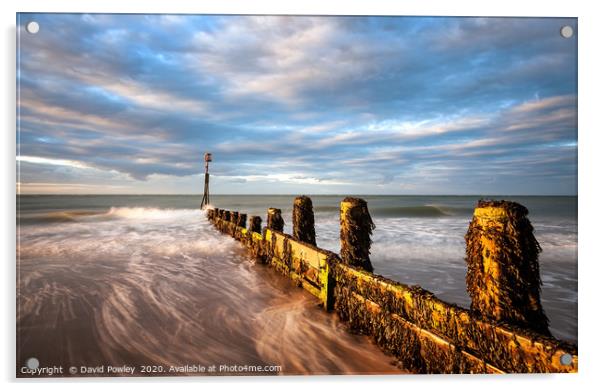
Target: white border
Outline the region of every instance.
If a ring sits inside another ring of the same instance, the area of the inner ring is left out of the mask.
[[[597,247],[600,220],[599,182],[602,153],[598,153],[600,125],[600,73],[602,69],[600,46],[602,20],[596,9],[596,1],[555,1],[530,2],[523,0],[481,1],[459,0],[421,0],[417,1],[385,0],[305,0],[294,2],[259,0],[216,1],[156,0],[134,1],[112,0],[77,1],[59,0],[48,1],[38,0],[1,1],[0,5],[2,24],[2,92],[0,96],[4,124],[3,135],[2,204],[1,247],[4,251],[2,262],[4,269],[2,286],[4,295],[1,328],[4,341],[0,362],[1,379],[11,388],[16,386],[39,390],[81,387],[104,390],[108,387],[132,387],[131,383],[143,383],[145,388],[164,389],[166,382],[193,388],[219,387],[275,389],[306,389],[315,387],[348,388],[400,387],[418,389],[439,389],[450,386],[454,388],[504,390],[529,387],[545,390],[589,388],[602,383],[596,376],[600,366],[601,340],[597,329],[600,297],[601,260]],[[14,380],[15,340],[14,334],[15,286],[15,23],[17,11],[26,12],[208,13],[254,14],[407,15],[502,16],[564,16],[579,18],[579,288],[579,375],[508,375],[503,377],[483,376],[309,377],[289,377],[273,379],[250,378],[134,379],[82,380],[78,381],[26,382]]]

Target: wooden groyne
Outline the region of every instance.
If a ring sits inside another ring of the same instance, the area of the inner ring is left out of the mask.
[[[245,214],[216,208],[207,210],[207,218],[217,229],[241,242],[260,262],[271,266],[315,296],[326,311],[335,311],[353,330],[372,336],[376,344],[397,358],[405,369],[418,373],[509,373],[578,372],[577,346],[552,338],[540,300],[540,283],[538,260],[539,248],[525,208],[516,203],[501,201],[479,202],[466,235],[467,249],[467,287],[472,300],[471,309],[466,309],[439,299],[432,293],[417,286],[408,286],[373,273],[369,257],[370,236],[374,226],[365,201],[357,198],[347,198],[342,201],[340,211],[341,233],[341,255],[315,246],[315,230],[311,199],[304,196],[295,198],[293,206],[293,236],[282,232],[284,221],[280,209],[268,208],[267,226],[262,229],[260,216],[250,216],[247,230]]]

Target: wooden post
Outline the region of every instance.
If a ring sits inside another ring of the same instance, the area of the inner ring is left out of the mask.
[[[295,197],[293,208],[292,220],[293,228],[293,237],[298,240],[315,246],[316,244],[314,215],[312,202],[311,198],[304,196]]]
[[[360,267],[367,271],[372,272],[373,268],[369,257],[372,241],[370,237],[375,226],[369,213],[366,201],[358,198],[347,197],[340,203],[340,235],[341,247],[340,256],[343,262],[350,265]]]
[[[227,222],[230,221],[230,211],[226,210],[224,210],[223,213],[222,219]]]
[[[540,294],[541,283],[538,258],[541,249],[533,233],[533,228],[527,216],[529,210],[518,203],[505,201],[479,201],[465,238],[466,242],[466,260],[468,268],[466,277],[467,289],[472,300],[471,309],[475,312],[493,319],[503,321],[534,330],[546,335],[550,335],[547,318],[541,305]]]
[[[262,220],[260,216],[250,216],[249,221],[249,230],[252,232],[261,233],[261,226]]]
[[[246,228],[247,216],[247,215],[243,213],[239,213],[238,217],[237,226],[244,228]]]
[[[230,212],[230,217],[229,222],[233,224],[235,226],[228,225],[227,232],[228,233],[233,236],[235,236],[236,230],[236,225],[238,221],[238,213],[237,211],[234,211]]]
[[[281,209],[273,208],[269,208],[267,216],[267,228],[271,230],[276,231],[282,232],[284,225],[284,221],[281,215]]]

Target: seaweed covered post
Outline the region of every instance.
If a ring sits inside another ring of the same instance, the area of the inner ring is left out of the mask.
[[[250,216],[249,221],[249,230],[252,232],[261,233],[261,228],[262,220],[260,216]]]
[[[230,218],[228,221],[232,224],[228,224],[226,229],[228,234],[235,236],[236,232],[236,226],[238,219],[238,211],[231,211],[230,214]]]
[[[471,309],[475,312],[495,320],[503,321],[549,335],[548,320],[543,310],[540,298],[541,283],[538,258],[541,248],[533,233],[533,228],[527,216],[529,210],[518,203],[506,201],[486,201],[480,200],[477,205],[466,236],[466,260],[468,269],[466,277],[467,289],[472,300]]]
[[[231,211],[225,210],[223,212],[222,218],[225,222],[229,222],[230,220]]]
[[[238,215],[238,219],[236,223],[237,226],[244,228],[246,228],[247,216],[245,213],[239,213]]]
[[[271,230],[276,231],[282,232],[284,225],[284,221],[281,214],[282,214],[281,209],[275,208],[269,208],[267,216],[267,228]]]
[[[295,198],[293,208],[292,218],[293,230],[293,237],[298,240],[316,246],[315,224],[312,200],[306,196],[300,196]]]
[[[367,271],[372,272],[373,268],[369,258],[370,252],[370,247],[372,243],[371,236],[375,226],[372,220],[365,200],[357,198],[347,197],[340,203],[340,235],[341,247],[340,256],[343,262],[350,265],[362,268]]]

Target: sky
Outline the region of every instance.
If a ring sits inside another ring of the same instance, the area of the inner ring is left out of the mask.
[[[540,18],[343,17],[172,15],[22,14],[18,17],[17,176],[19,193],[102,194],[190,194],[203,192],[203,153],[212,152],[211,189],[212,194],[388,194],[577,195],[577,39],[561,37],[559,30],[565,24],[577,29],[576,19]],[[33,19],[41,25],[38,34],[28,34],[23,26]]]

